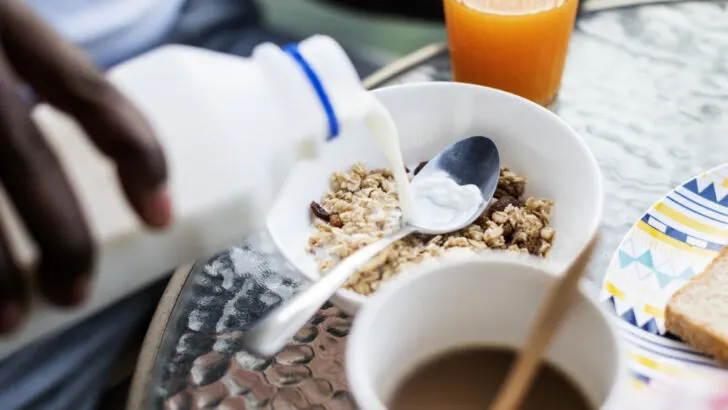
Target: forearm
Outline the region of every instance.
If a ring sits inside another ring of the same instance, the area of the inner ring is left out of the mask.
[[[352,10],[356,10],[374,14],[393,16],[430,21],[443,21],[444,18],[442,0],[412,0],[408,1],[396,0],[317,0],[320,2]]]

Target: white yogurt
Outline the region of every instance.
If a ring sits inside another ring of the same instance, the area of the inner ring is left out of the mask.
[[[463,225],[469,221],[481,205],[483,200],[479,188],[474,184],[458,185],[445,171],[438,171],[433,174],[416,178],[411,184],[414,208],[414,213],[411,223],[417,226],[427,227],[434,230],[450,231]]]

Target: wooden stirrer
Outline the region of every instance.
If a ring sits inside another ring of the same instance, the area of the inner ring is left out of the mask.
[[[579,292],[578,285],[592,254],[597,239],[595,235],[582,250],[574,262],[561,277],[554,281],[531,326],[526,343],[519,354],[515,365],[511,367],[504,383],[489,410],[517,410],[528,392],[540,366],[544,352],[548,349],[553,338],[557,332],[564,317]]]

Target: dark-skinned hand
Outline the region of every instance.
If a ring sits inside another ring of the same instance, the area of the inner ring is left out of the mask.
[[[88,294],[90,275],[94,260],[94,245],[84,217],[59,161],[30,118],[31,107],[19,92],[23,86],[29,87],[37,97],[75,118],[98,149],[116,164],[119,181],[130,203],[144,222],[151,227],[163,227],[171,221],[171,206],[164,187],[166,172],[164,156],[151,128],[138,110],[107,81],[100,70],[87,60],[81,51],[65,41],[38,17],[21,0],[0,0],[0,183],[36,244],[41,254],[32,288],[9,250],[7,239],[0,225],[0,334],[9,332],[23,321],[31,292],[38,290],[50,303],[61,306],[72,306],[81,303]]]

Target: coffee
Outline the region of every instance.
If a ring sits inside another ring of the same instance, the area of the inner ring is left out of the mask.
[[[416,369],[398,386],[388,407],[389,410],[487,410],[498,391],[516,357],[516,352],[510,349],[486,347],[473,347],[449,352],[433,359]],[[578,387],[562,372],[551,364],[544,364],[540,369],[530,391],[519,410],[539,410],[548,409],[571,410],[592,410],[593,408]]]

